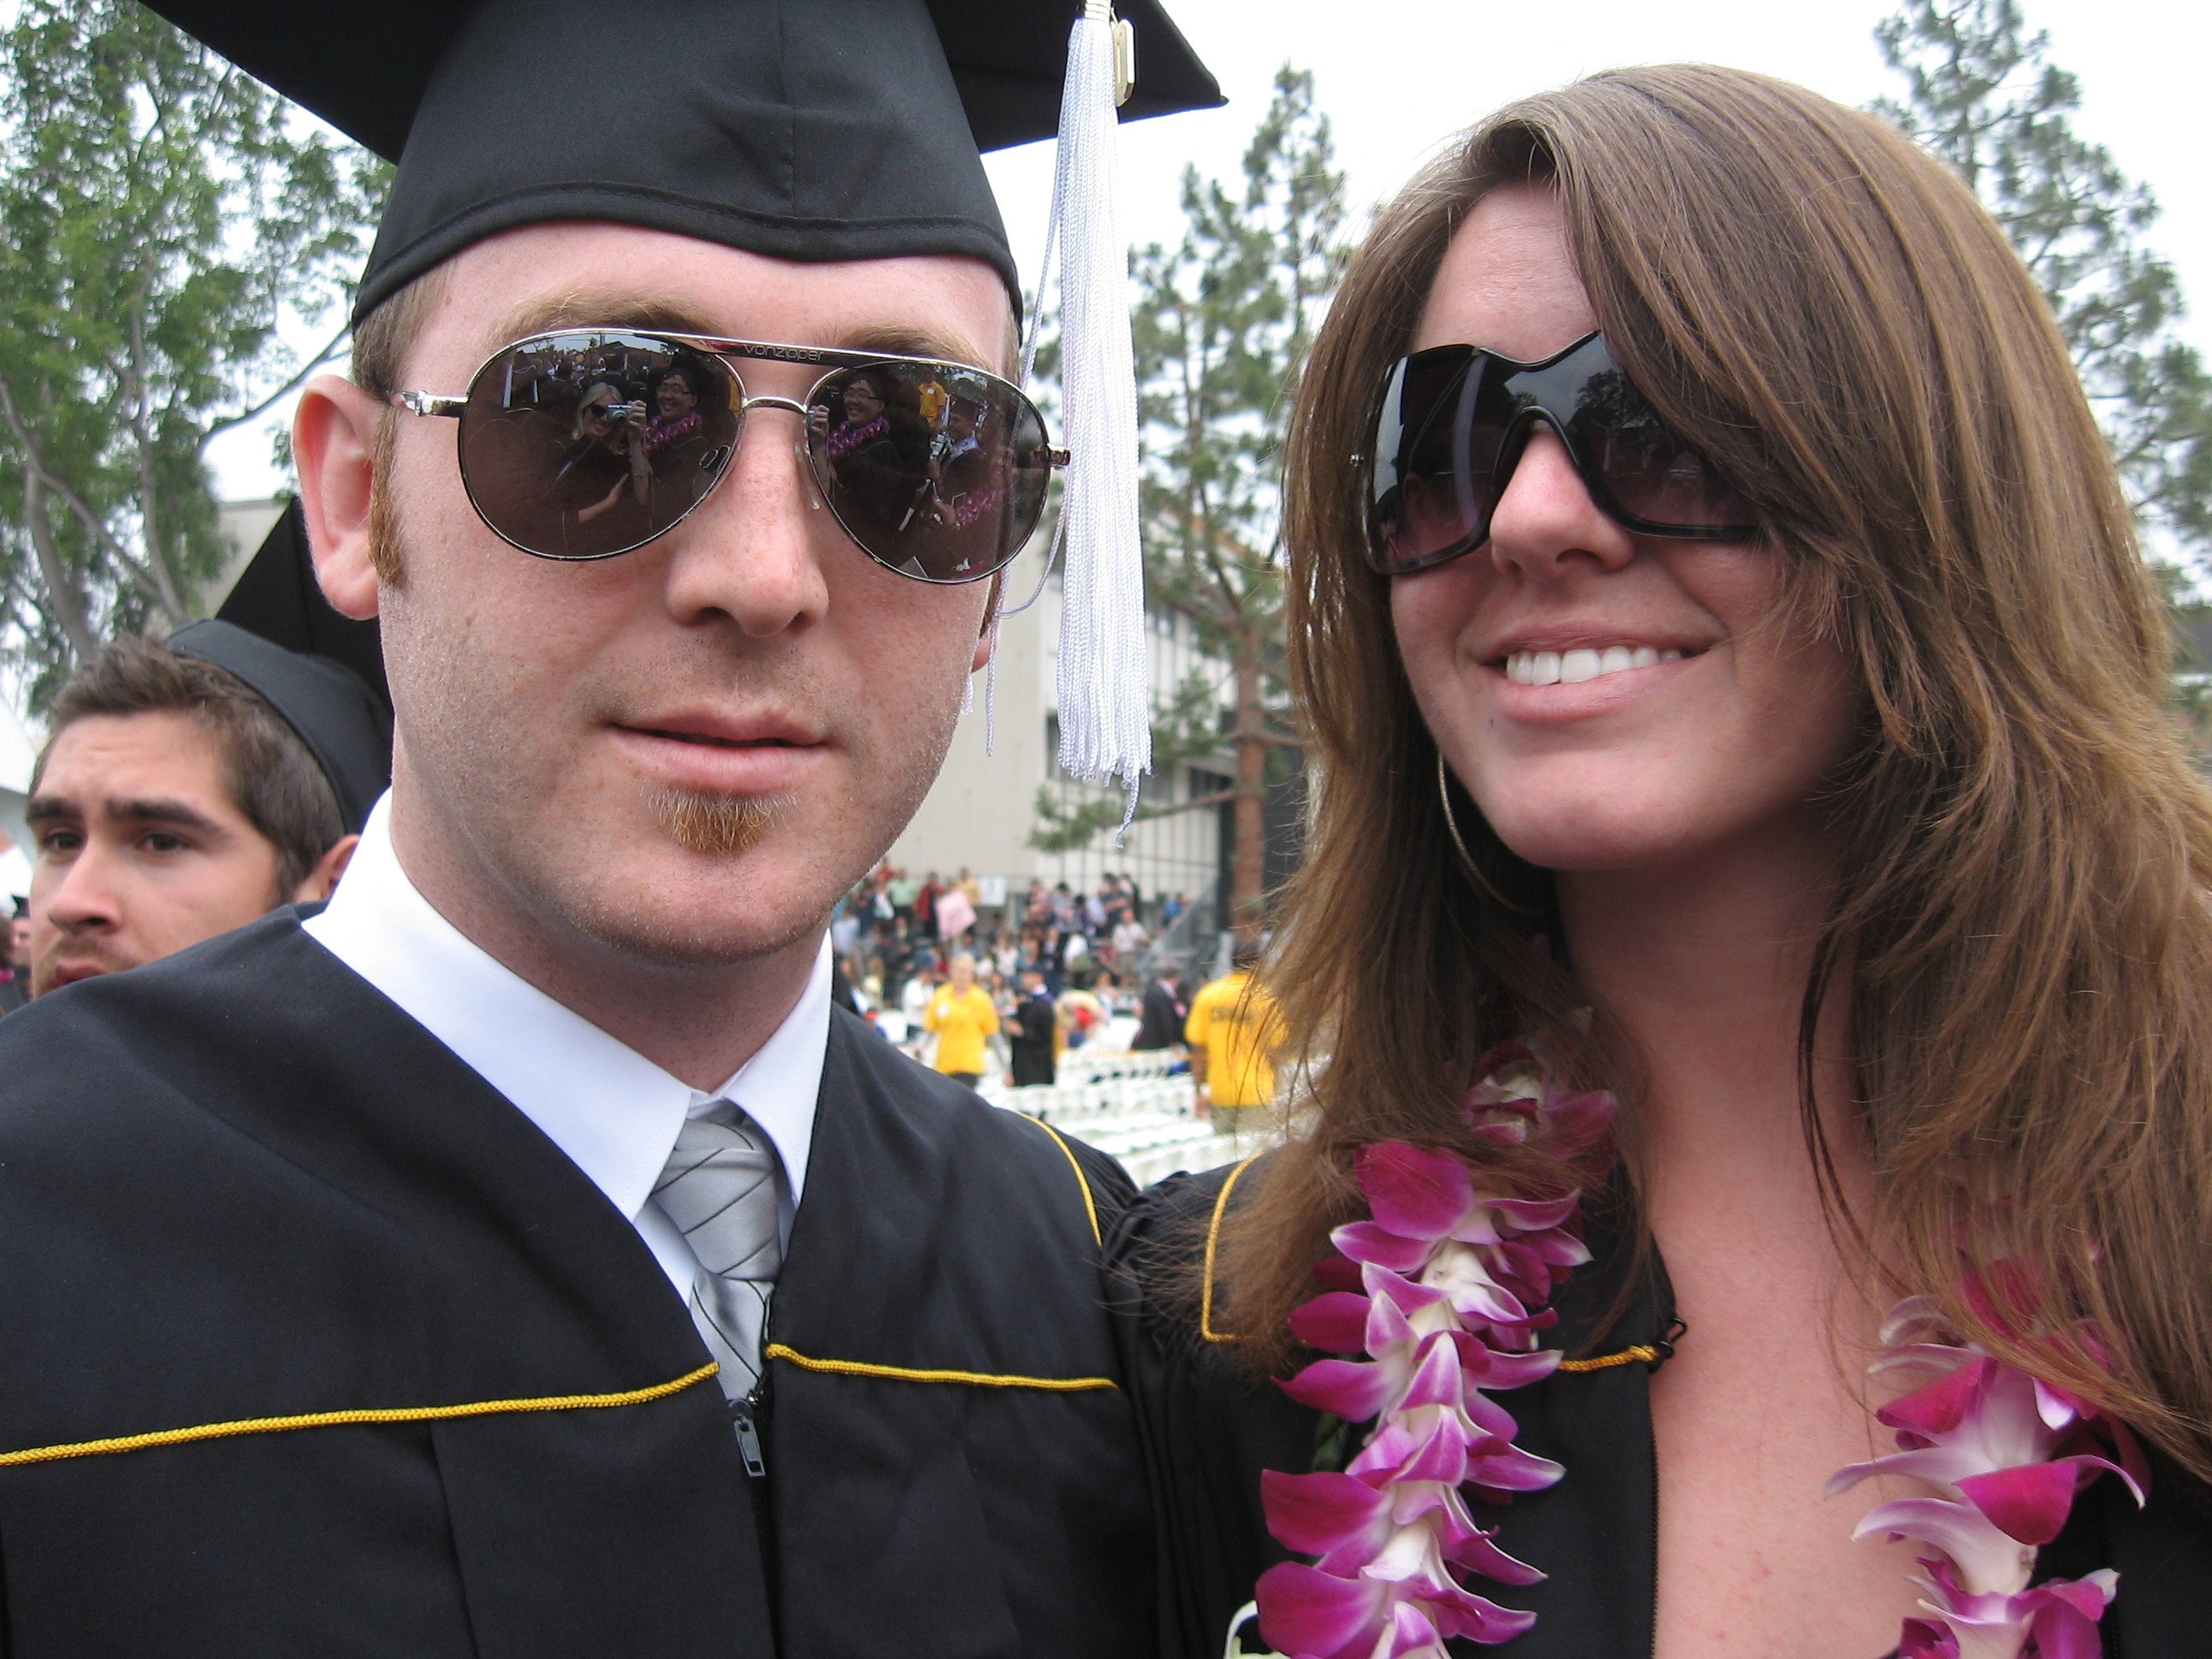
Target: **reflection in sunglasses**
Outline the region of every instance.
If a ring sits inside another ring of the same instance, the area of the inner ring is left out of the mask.
[[[415,412],[459,415],[462,477],[480,517],[501,537],[526,551],[553,558],[593,559],[638,548],[683,521],[728,471],[746,411],[756,402],[792,409],[781,397],[750,400],[732,359],[756,358],[821,365],[801,418],[801,451],[822,499],[854,543],[882,565],[922,580],[965,582],[1000,570],[1018,553],[1041,517],[1051,472],[1066,457],[1049,445],[1041,416],[1018,388],[967,365],[830,350],[606,329],[558,331],[517,343],[486,362],[460,400],[406,393],[400,403]]]

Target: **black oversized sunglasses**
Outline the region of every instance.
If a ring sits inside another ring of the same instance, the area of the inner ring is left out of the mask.
[[[902,575],[934,583],[969,583],[998,573],[1017,556],[1041,519],[1050,476],[1069,459],[1050,445],[1041,412],[1012,382],[969,365],[936,359],[611,327],[547,331],[508,344],[486,359],[461,397],[402,391],[392,401],[416,415],[458,417],[459,468],[471,503],[489,529],[524,552],[560,561],[604,559],[642,547],[680,524],[726,476],[747,413],[762,406],[787,410],[802,420],[801,457],[820,495],[851,539],[877,562]],[[825,370],[802,399],[749,396],[731,362],[742,358],[819,365]]]
[[[1369,562],[1380,574],[1404,574],[1460,557],[1487,540],[1492,514],[1539,421],[1555,431],[1596,506],[1630,531],[1663,537],[1741,540],[1759,533],[1754,516],[1742,499],[1696,449],[1666,426],[1617,365],[1601,333],[1592,332],[1548,359],[1526,363],[1471,344],[1449,344],[1417,352],[1390,365],[1367,425],[1367,450],[1354,459],[1361,475]]]

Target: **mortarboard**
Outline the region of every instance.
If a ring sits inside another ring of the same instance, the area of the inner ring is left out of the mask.
[[[1074,0],[389,0],[375,6],[301,6],[295,0],[155,0],[154,9],[398,167],[380,233],[357,296],[357,316],[459,249],[501,229],[550,220],[589,219],[644,225],[793,260],[838,260],[915,253],[965,253],[993,262],[1018,296],[1014,265],[978,152],[1048,138],[1058,131]],[[1142,57],[1124,119],[1220,105],[1222,94],[1155,0],[1123,0]]]
[[[1123,118],[1219,106],[1219,89],[1156,1],[1066,0],[404,0],[331,9],[284,0],[152,0],[155,11],[398,166],[374,248],[356,297],[356,320],[409,282],[478,240],[525,224],[572,219],[636,224],[795,261],[832,261],[919,254],[970,255],[992,264],[1018,306],[1020,283],[979,151],[1060,136],[1051,236],[1061,266],[1061,391],[1071,454],[1054,533],[1066,555],[1060,665],[1060,766],[1078,778],[1121,777],[1132,811],[1152,752],[1138,509],[1136,408],[1113,138],[1118,102]]]
[[[348,833],[358,832],[391,779],[392,718],[386,695],[376,625],[349,619],[330,607],[314,580],[296,501],[278,520],[213,620],[189,623],[167,637],[170,650],[211,663],[234,675],[266,701],[304,744],[332,787]]]

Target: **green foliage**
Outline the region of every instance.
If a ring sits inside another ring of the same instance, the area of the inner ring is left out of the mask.
[[[1219,674],[1188,679],[1155,708],[1155,775],[1169,779],[1185,761],[1219,757],[1226,746],[1256,745],[1231,794],[1265,788],[1267,750],[1293,744],[1282,674],[1284,579],[1279,522],[1279,472],[1288,416],[1300,368],[1349,256],[1343,173],[1335,167],[1329,120],[1315,107],[1312,75],[1285,65],[1235,181],[1205,180],[1191,167],[1182,182],[1186,233],[1176,246],[1146,246],[1132,260],[1138,295],[1133,316],[1143,458],[1141,505],[1149,605],[1177,616]],[[1060,802],[1049,788],[1041,792],[1032,846],[1068,851],[1120,822],[1120,800]],[[1144,801],[1139,818],[1216,807],[1230,796]]]
[[[2172,267],[2140,243],[2159,214],[2152,191],[2124,173],[2107,150],[2077,136],[2069,118],[2081,106],[2076,78],[2047,61],[2048,35],[2028,32],[2018,0],[1909,0],[1875,31],[1885,60],[1905,78],[1906,97],[1875,106],[1955,168],[2003,228],[2047,296],[2145,529],[2165,533],[2200,573],[2212,553],[2212,381],[2198,353],[2177,336],[2184,298]]]
[[[190,619],[222,556],[204,453],[216,434],[257,417],[343,343],[342,329],[320,352],[302,356],[286,339],[340,317],[386,183],[383,164],[317,131],[280,99],[131,0],[23,0],[0,42],[0,649],[43,701],[75,659],[111,632]]]

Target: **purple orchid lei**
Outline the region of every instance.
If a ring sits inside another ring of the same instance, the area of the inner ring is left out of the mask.
[[[1372,1216],[1334,1230],[1337,1255],[1315,1269],[1327,1291],[1291,1316],[1292,1334],[1328,1354],[1281,1385],[1292,1397],[1350,1423],[1375,1422],[1362,1449],[1343,1472],[1262,1473],[1263,1512],[1276,1539],[1315,1560],[1271,1566],[1255,1589],[1262,1637],[1289,1659],[1448,1659],[1447,1639],[1500,1644],[1531,1628],[1535,1616],[1468,1590],[1461,1573],[1526,1586],[1545,1575],[1505,1553],[1473,1519],[1467,1493],[1493,1502],[1553,1486],[1565,1470],[1512,1444],[1518,1425],[1489,1395],[1534,1383],[1557,1370],[1560,1352],[1537,1347],[1537,1334],[1557,1322],[1549,1298],[1574,1267],[1591,1259],[1581,1237],[1578,1199],[1529,1201],[1485,1194],[1458,1156],[1406,1143],[1384,1141],[1361,1149],[1354,1171]],[[1911,1476],[1942,1494],[1883,1504],[1868,1513],[1854,1536],[1883,1534],[1923,1541],[1923,1617],[1904,1621],[1899,1659],[2099,1659],[2099,1623],[2118,1583],[2112,1570],[2030,1587],[2038,1548],[2058,1535],[2080,1488],[2111,1472],[2142,1502],[2149,1474],[2126,1426],[2084,1401],[1951,1338],[1929,1300],[1902,1302],[1886,1322],[1876,1374],[1922,1371],[1930,1379],[1875,1413],[1897,1435],[1899,1452],[1837,1472],[1830,1496],[1876,1474]],[[1572,1091],[1529,1049],[1511,1044],[1489,1055],[1460,1113],[1478,1137],[1539,1149],[1595,1176],[1609,1157],[1610,1094]],[[1968,1292],[1986,1298],[1986,1279],[1973,1277]]]
[[[1869,1510],[1854,1535],[1915,1539],[1932,1552],[1920,1558],[1923,1617],[1904,1621],[1899,1659],[2096,1659],[2102,1650],[2098,1626],[2115,1592],[2118,1574],[2106,1568],[2075,1580],[2030,1584],[2039,1549],[2062,1531],[2079,1490],[2106,1473],[2118,1475],[2141,1504],[2149,1475],[2139,1446],[2124,1425],[2086,1401],[1956,1340],[1927,1298],[1911,1297],[1893,1309],[1881,1333],[1886,1349],[1871,1370],[1926,1375],[1928,1381],[1876,1412],[1877,1419],[1897,1432],[1898,1452],[1838,1471],[1828,1486],[1830,1497],[1875,1474],[1908,1476],[1937,1488],[1942,1497],[1895,1500]],[[1987,1305],[1978,1277],[1966,1289]]]
[[[1511,1586],[1535,1583],[1544,1575],[1504,1553],[1472,1517],[1466,1492],[1495,1502],[1553,1485],[1564,1469],[1511,1443],[1518,1425],[1488,1395],[1537,1382],[1558,1368],[1559,1352],[1537,1348],[1538,1333],[1558,1321],[1547,1303],[1572,1268],[1591,1259],[1581,1238],[1577,1197],[1535,1201],[1483,1193],[1460,1157],[1401,1141],[1363,1147],[1355,1170],[1373,1218],[1346,1224],[1331,1234],[1339,1255],[1316,1271],[1330,1290],[1292,1315],[1292,1334],[1322,1352],[1364,1358],[1320,1359],[1283,1385],[1294,1398],[1351,1423],[1376,1423],[1363,1448],[1343,1472],[1262,1474],[1263,1507],[1271,1532],[1287,1547],[1317,1559],[1270,1567],[1255,1588],[1262,1636],[1294,1659],[1445,1659],[1447,1638],[1499,1644],[1528,1629],[1534,1617],[1469,1591],[1457,1575],[1464,1571]],[[1474,1134],[1504,1144],[1533,1146],[1565,1162],[1586,1163],[1607,1149],[1612,1096],[1570,1091],[1528,1050],[1515,1045],[1490,1054],[1459,1109]]]

